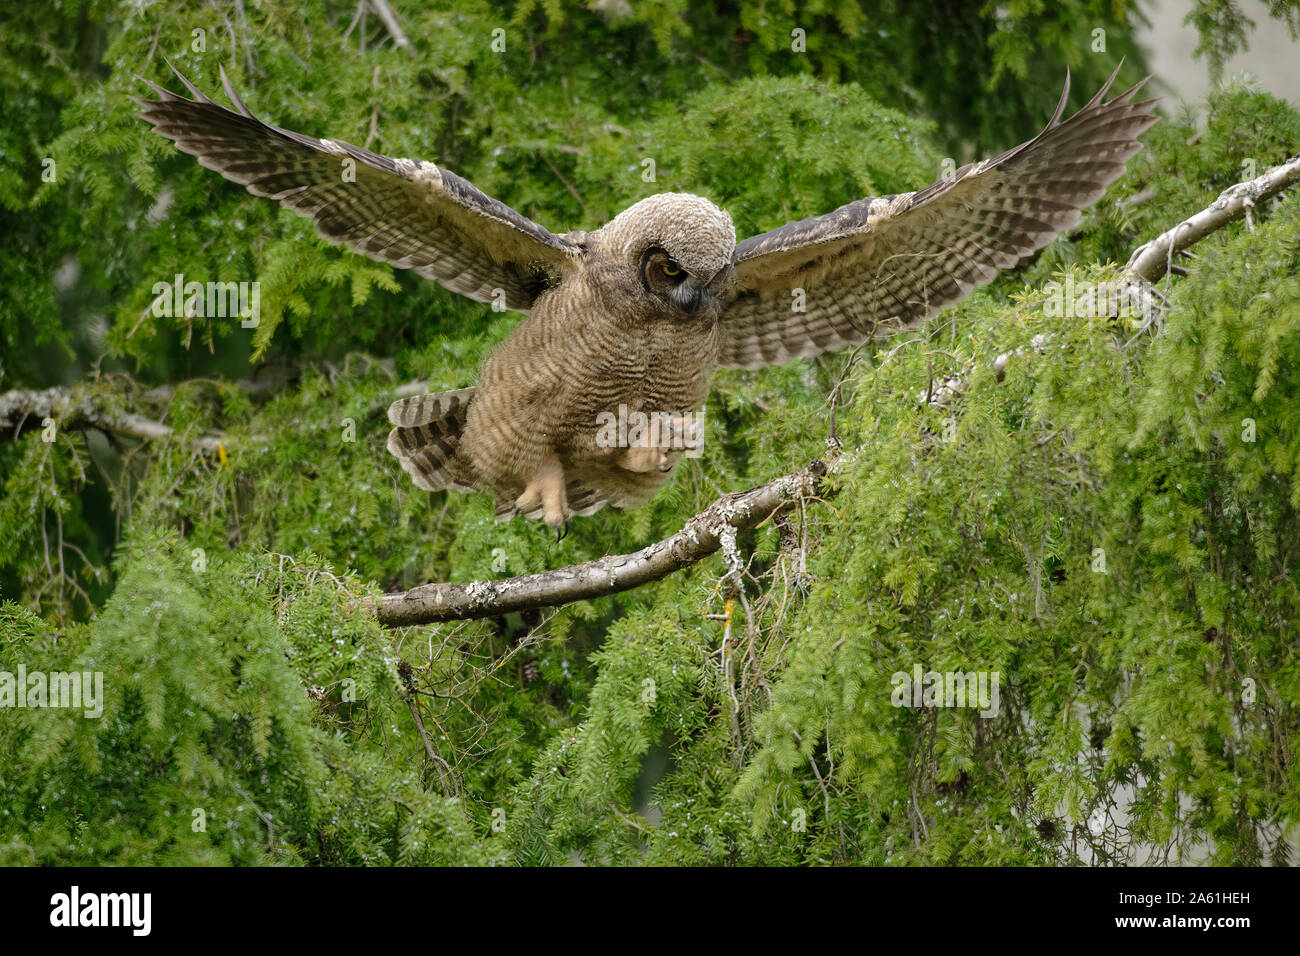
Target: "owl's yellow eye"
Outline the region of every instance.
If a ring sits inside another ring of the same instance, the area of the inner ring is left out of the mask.
[[[670,277],[675,277],[681,274],[680,268],[670,263],[665,263],[662,267],[663,274]]]

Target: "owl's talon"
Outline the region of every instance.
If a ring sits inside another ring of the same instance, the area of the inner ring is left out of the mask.
[[[513,516],[525,513],[541,503],[541,497],[539,492],[531,485],[515,500],[513,512]]]
[[[564,537],[566,537],[569,531],[569,519],[566,517],[557,529],[557,535],[556,540],[557,544],[562,541]]]
[[[543,464],[527,484],[523,492],[516,500],[516,508],[528,511],[541,505],[543,521],[551,527],[559,527],[571,515],[566,492],[564,471],[558,460],[552,459]]]

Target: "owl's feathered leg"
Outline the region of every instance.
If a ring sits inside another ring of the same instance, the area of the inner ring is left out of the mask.
[[[566,523],[572,513],[567,498],[564,470],[558,458],[551,456],[542,462],[538,470],[515,501],[516,512],[526,512],[535,508],[540,504],[543,510],[543,519],[548,526],[559,528]]]

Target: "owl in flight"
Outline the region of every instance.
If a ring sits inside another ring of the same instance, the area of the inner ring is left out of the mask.
[[[345,142],[318,139],[262,123],[244,105],[222,71],[222,82],[238,113],[220,106],[178,74],[193,100],[151,84],[159,99],[139,101],[144,119],[202,165],[313,220],[321,236],[398,268],[408,268],[460,294],[523,313],[525,318],[486,361],[476,386],[400,399],[389,408],[389,448],[418,487],[429,491],[491,489],[500,519],[521,513],[561,530],[570,516],[641,505],[668,482],[674,464],[691,445],[694,418],[716,367],[752,369],[815,355],[909,329],[1036,252],[1077,221],[1139,149],[1138,135],[1155,122],[1154,100],[1132,103],[1140,84],[1105,102],[1115,74],[1079,112],[1062,120],[1070,80],[1047,127],[1038,136],[991,159],[969,164],[916,192],[860,200],[737,242],[729,214],[705,198],[685,193],[658,194],[639,201],[593,232],[554,234],[434,163],[383,156]]]

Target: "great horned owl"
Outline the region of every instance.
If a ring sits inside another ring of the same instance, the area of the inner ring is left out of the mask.
[[[193,100],[152,85],[160,99],[138,101],[155,130],[223,176],[314,220],[321,236],[399,268],[408,268],[472,299],[504,305],[527,316],[487,360],[474,387],[401,399],[391,406],[388,447],[421,489],[493,490],[500,518],[522,513],[556,527],[608,505],[625,508],[645,502],[668,481],[716,367],[753,368],[818,354],[909,328],[1040,249],[1074,222],[1139,149],[1137,136],[1155,121],[1152,101],[1132,103],[1139,85],[1105,102],[1114,75],[1081,111],[1062,121],[1070,81],[1043,133],[997,157],[961,167],[919,192],[857,200],[824,215],[795,222],[737,243],[730,216],[705,198],[678,192],[644,198],[594,232],[552,233],[434,163],[385,157],[345,142],[317,139],[262,123],[242,103],[222,71],[222,82],[238,113],[222,107],[181,77]]]

